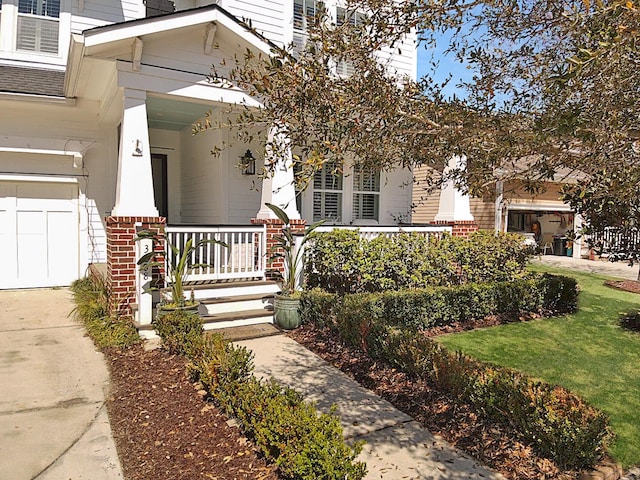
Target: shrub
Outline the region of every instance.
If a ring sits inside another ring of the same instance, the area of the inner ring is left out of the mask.
[[[633,311],[622,316],[619,321],[620,326],[625,329],[631,331],[640,332],[640,312],[636,311]]]
[[[445,235],[440,239],[415,234],[403,233],[391,237],[379,236],[369,241],[361,238],[357,230],[335,230],[316,235],[314,242],[308,246],[306,268],[307,282],[310,287],[319,287],[329,292],[344,294],[423,288],[429,286],[447,286],[471,283],[512,281],[526,276],[526,263],[530,253],[523,245],[519,236],[510,234],[495,234],[488,232],[476,232],[467,239]]]
[[[303,321],[320,325],[329,325],[339,317],[340,321],[337,327],[342,335],[349,339],[374,329],[368,322],[371,318],[399,328],[424,329],[484,318],[490,315],[512,316],[524,313],[547,311],[567,312],[576,307],[578,287],[574,279],[545,275],[543,276],[496,283],[459,285],[451,287],[433,287],[424,289],[352,294],[341,297],[316,289],[302,293],[301,314]]]
[[[108,285],[103,277],[97,274],[92,274],[86,277],[74,281],[71,287],[75,306],[71,313],[75,319],[82,323],[91,339],[98,348],[115,347],[126,347],[140,341],[139,337],[131,319],[122,317],[112,316],[108,314],[109,296]]]
[[[199,350],[192,352],[189,369],[214,399],[226,412],[239,420],[246,434],[253,439],[260,451],[278,466],[283,478],[299,480],[323,479],[328,480],[358,480],[364,477],[367,467],[361,462],[354,462],[362,448],[361,442],[350,447],[345,443],[342,428],[333,410],[330,414],[319,414],[314,405],[303,401],[301,396],[292,389],[280,386],[274,381],[262,382],[252,375],[252,355],[245,347],[237,347],[226,341],[219,335],[207,335]]]
[[[475,360],[458,352],[448,352],[445,347],[413,330],[394,329],[386,325],[375,325],[382,322],[369,319],[370,329],[384,332],[380,337],[367,336],[357,337],[357,329],[352,329],[350,343],[357,348],[366,343],[366,349],[373,358],[382,359],[414,376],[428,381],[439,390],[470,406],[481,415],[519,434],[542,455],[555,461],[561,468],[578,469],[591,467],[603,456],[610,436],[605,415],[562,387],[549,385],[512,370],[495,366]]]
[[[203,329],[200,317],[194,311],[179,310],[175,310],[158,315],[152,322],[158,335],[161,337],[164,348],[170,353],[175,354],[188,354],[192,349],[197,348],[202,341]]]

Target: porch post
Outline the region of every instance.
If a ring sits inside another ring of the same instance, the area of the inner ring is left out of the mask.
[[[120,132],[120,136],[117,181],[115,205],[112,211],[112,216],[116,217],[125,216],[137,216],[158,217],[158,211],[155,205],[147,118],[146,101],[146,91],[124,89],[124,106]]]
[[[306,221],[302,219],[297,209],[292,155],[289,140],[283,125],[275,125],[270,129],[267,141],[265,165],[270,166],[272,172],[270,176],[263,178],[261,198],[261,207],[255,218],[251,220],[252,224],[266,224],[266,254],[268,259],[274,252],[275,237],[280,235],[283,224],[266,204],[270,203],[278,206],[285,211],[290,220],[290,224],[294,232],[304,232]],[[279,259],[268,265],[266,277],[270,279],[280,279],[284,271],[284,263]]]
[[[285,127],[281,125],[274,125],[269,131],[266,148],[265,166],[269,167],[271,174],[263,179],[261,197],[261,207],[256,216],[257,219],[277,219],[276,215],[265,204],[270,203],[276,205],[283,209],[291,220],[297,220],[301,218],[297,208],[292,154],[288,137],[285,131]]]
[[[471,233],[479,229],[470,210],[470,200],[469,195],[464,193],[457,189],[452,180],[446,178],[447,174],[455,169],[462,169],[466,168],[466,156],[454,156],[449,161],[443,172],[445,178],[440,195],[438,212],[434,218],[436,224],[452,226],[452,235],[466,237]]]
[[[124,105],[121,124],[115,204],[110,216],[106,219],[107,229],[107,278],[110,289],[110,314],[135,318],[139,326],[149,325],[151,321],[151,294],[143,292],[142,280],[143,276],[139,274],[137,263],[138,250],[136,238],[140,230],[149,230],[155,233],[157,240],[153,246],[158,262],[164,258],[164,246],[165,218],[160,217],[155,205],[150,154],[145,91],[123,89]],[[153,281],[162,285],[164,280],[164,268],[158,268],[153,273]]]

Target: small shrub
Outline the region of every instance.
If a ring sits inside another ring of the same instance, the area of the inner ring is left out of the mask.
[[[140,339],[131,319],[108,315],[109,297],[108,285],[102,275],[92,274],[86,277],[74,281],[71,287],[75,306],[71,313],[75,319],[82,323],[91,339],[98,348],[115,347],[125,347],[137,343]]]
[[[175,310],[159,315],[153,320],[153,324],[157,333],[161,337],[163,346],[169,353],[176,354],[189,354],[190,351],[199,346],[202,341],[203,329],[201,319],[195,312],[183,310]]]
[[[571,313],[577,311],[577,304],[579,289],[577,284],[577,280],[571,277],[543,274],[544,281],[542,291],[544,291],[544,303],[545,309],[555,313]]]
[[[321,326],[330,325],[334,322],[335,316],[339,306],[340,297],[336,294],[326,292],[318,288],[301,292],[300,305],[301,323],[309,323]]]
[[[634,311],[624,315],[619,319],[619,323],[622,328],[631,331],[640,332],[640,312]]]
[[[319,414],[314,405],[303,401],[301,396],[292,389],[280,386],[273,380],[264,383],[252,375],[252,354],[243,347],[235,347],[218,335],[207,335],[201,349],[192,355],[189,370],[202,384],[216,402],[229,414],[238,418],[246,434],[253,439],[260,451],[277,465],[283,478],[295,480],[361,480],[367,472],[363,462],[354,462],[362,448],[362,442],[351,446],[345,444],[342,428],[333,411],[329,414]]]

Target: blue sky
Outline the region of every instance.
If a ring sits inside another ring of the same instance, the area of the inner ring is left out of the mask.
[[[418,79],[422,78],[424,74],[429,72],[431,68],[431,62],[434,60],[439,62],[434,78],[438,82],[444,81],[451,72],[452,78],[444,90],[445,96],[449,96],[455,93],[459,96],[464,96],[464,92],[455,86],[462,80],[472,80],[473,72],[457,60],[453,54],[444,55],[444,51],[447,47],[447,36],[444,35],[436,48],[428,50],[424,45],[418,45],[418,62],[417,75]]]

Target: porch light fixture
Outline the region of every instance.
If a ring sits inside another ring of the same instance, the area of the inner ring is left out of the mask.
[[[256,160],[249,149],[240,157],[241,163],[242,175],[255,175],[256,171]]]
[[[132,156],[139,157],[143,156],[142,145],[142,144],[141,140],[137,139],[135,145],[134,151],[132,154]]]

